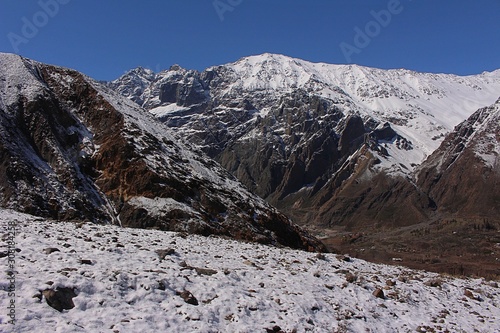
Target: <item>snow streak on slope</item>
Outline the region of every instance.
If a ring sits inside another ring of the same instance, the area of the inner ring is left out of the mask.
[[[500,290],[496,283],[477,279],[459,279],[397,267],[378,265],[331,254],[319,255],[286,249],[281,249],[223,239],[149,230],[125,229],[118,227],[48,221],[10,211],[0,210],[0,231],[5,235],[9,220],[17,223],[16,251],[16,332],[223,332],[262,332],[280,329],[286,332],[492,332],[500,330]],[[42,291],[75,288],[74,308],[58,312],[47,304]],[[0,291],[0,331],[8,331],[12,328],[7,322],[6,310],[9,300],[6,291]],[[3,252],[0,263],[7,268],[7,258]],[[156,251],[169,250],[162,260]],[[3,274],[0,283],[4,287],[9,285]],[[372,295],[378,289],[382,290],[381,298]],[[181,296],[192,295],[188,304]]]
[[[500,155],[500,98],[496,103],[496,104],[488,108],[483,109],[485,116],[481,117],[478,122],[474,124],[475,134],[473,138],[474,150],[477,156],[478,156],[484,161],[486,165],[493,169],[495,168],[499,171],[500,165],[499,159]]]
[[[0,80],[0,107],[1,109],[5,109],[5,107],[19,102],[19,96],[24,96],[28,99],[33,99],[40,95],[46,88],[36,77],[37,73],[36,68],[29,63],[21,62],[19,56],[12,54],[1,54],[0,59],[0,73],[4,74]]]

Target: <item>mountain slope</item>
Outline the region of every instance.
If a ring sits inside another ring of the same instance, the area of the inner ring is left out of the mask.
[[[499,165],[500,143],[500,100],[491,106],[479,109],[447,135],[438,149],[416,168],[414,176],[409,180],[412,186],[406,186],[392,177],[373,176],[367,184],[360,176],[357,183],[343,185],[331,196],[336,203],[323,205],[329,215],[339,213],[349,215],[349,209],[358,209],[374,216],[372,220],[349,220],[346,216],[345,229],[320,230],[325,236],[324,241],[329,247],[364,259],[387,263],[396,260],[401,261],[409,267],[458,274],[498,277],[500,273],[498,253],[500,222],[500,170]],[[382,225],[377,225],[376,213],[388,215]],[[371,205],[374,200],[384,201],[383,206]],[[342,207],[339,203],[349,203]],[[373,208],[382,207],[382,211]],[[339,195],[342,200],[336,200]]]
[[[7,223],[16,224],[18,232],[16,239],[16,320],[15,332],[98,332],[102,331],[139,332],[438,332],[498,332],[500,328],[500,290],[497,282],[480,279],[462,279],[399,267],[372,264],[361,260],[331,254],[315,255],[301,251],[274,248],[215,237],[204,237],[152,230],[135,230],[87,223],[81,224],[50,221],[0,209],[0,233],[7,234]],[[71,305],[60,312],[48,305],[49,300],[55,307],[55,292],[72,291]],[[9,286],[7,274],[0,276],[0,306],[5,309],[10,305],[6,290]],[[0,331],[6,332],[12,329],[6,311],[0,311]],[[1,255],[0,264],[7,268],[7,257]]]
[[[460,124],[445,139],[441,145],[417,170],[418,185],[428,193],[436,202],[442,212],[461,217],[491,218],[500,216],[500,99],[492,106],[480,109],[465,121]]]
[[[292,224],[286,217],[245,189],[225,170],[200,152],[179,142],[170,131],[134,103],[96,82],[75,71],[42,64],[13,55],[0,53],[0,157],[1,206],[37,215],[61,219],[80,219],[101,222],[113,222],[125,226],[183,231],[205,234],[220,234],[242,239],[320,250],[321,245]]]
[[[301,223],[331,225],[375,222],[380,225],[407,225],[427,219],[434,206],[432,199],[416,187],[412,178],[415,167],[437,148],[447,133],[479,108],[492,103],[498,98],[500,89],[500,70],[473,76],[419,73],[406,70],[382,70],[353,65],[334,65],[308,62],[274,54],[264,54],[240,59],[234,63],[209,68],[201,73],[176,66],[157,75],[135,100],[147,108],[150,112],[214,158],[253,191]],[[110,84],[117,89],[124,89],[136,74],[133,70]]]

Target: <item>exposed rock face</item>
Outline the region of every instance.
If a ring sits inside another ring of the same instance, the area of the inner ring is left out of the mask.
[[[217,234],[266,243],[275,243],[312,250],[321,248],[320,243],[290,223],[286,217],[249,192],[225,170],[202,153],[179,142],[169,130],[135,104],[102,85],[74,71],[33,62],[14,55],[0,54],[0,185],[0,205],[36,215],[68,220],[73,219],[120,223],[124,226],[181,231],[205,234]],[[190,89],[164,88],[161,99],[169,100],[175,96],[189,104],[197,100],[202,89],[193,81]],[[128,96],[133,99],[139,96],[133,89]],[[140,72],[145,75],[147,80],[148,72]]]
[[[447,136],[441,145],[417,170],[418,185],[431,196],[437,204],[441,213],[462,217],[484,217],[497,219],[500,214],[500,100],[493,105],[479,110],[468,119],[456,127],[454,131]]]
[[[1,78],[0,85],[0,153],[1,157],[0,176],[0,198],[2,206],[17,209],[27,213],[61,219],[109,220],[109,216],[103,196],[92,180],[97,174],[90,156],[94,147],[91,134],[78,118],[76,114],[61,106],[60,102],[43,82],[41,69],[33,63],[12,55],[2,55],[0,65]],[[103,128],[112,132],[118,120],[103,118]],[[97,103],[89,96],[87,104]],[[80,105],[83,109],[89,105]]]

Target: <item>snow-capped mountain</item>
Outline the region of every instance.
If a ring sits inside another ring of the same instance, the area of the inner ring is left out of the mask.
[[[500,331],[500,290],[497,282],[478,278],[463,279],[400,267],[373,264],[357,259],[335,254],[312,254],[307,252],[246,243],[217,237],[206,237],[154,230],[141,230],[86,223],[56,222],[0,209],[0,234],[9,234],[8,225],[15,225],[17,231],[15,257],[15,326],[11,325],[8,309],[12,295],[5,290],[12,288],[7,274],[0,276],[0,331],[21,333],[84,332],[264,332],[353,332],[479,332],[490,333]],[[8,267],[8,253],[1,251],[0,266]]]
[[[329,100],[348,114],[359,114],[363,119],[381,123],[390,122],[397,132],[411,141],[419,154],[406,157],[412,162],[419,163],[437,148],[445,135],[479,108],[492,103],[498,98],[500,85],[500,71],[469,76],[421,73],[407,70],[384,70],[354,65],[336,65],[321,63],[313,63],[276,54],[264,54],[240,59],[234,63],[209,68],[201,73],[175,66],[153,77],[149,71],[147,76],[139,67],[110,84],[121,92],[131,84],[136,88],[136,96],[126,92],[127,96],[160,117],[178,113],[184,107],[205,102],[210,98],[215,108],[230,99],[234,110],[238,110],[238,102],[248,100],[257,112],[253,116],[264,116],[275,107],[274,103],[285,95],[303,89],[310,95],[318,96]],[[149,78],[149,88],[143,88]]]
[[[379,221],[398,219],[402,216],[386,214],[387,197],[393,196],[393,207],[403,205],[395,188],[400,188],[403,193],[412,192],[410,215],[405,223],[412,223],[428,216],[421,211],[433,206],[424,193],[412,191],[415,187],[411,178],[416,166],[437,149],[446,135],[478,109],[494,102],[500,95],[500,70],[469,76],[421,73],[405,70],[384,70],[352,65],[335,65],[309,62],[275,54],[264,54],[241,59],[234,63],[209,68],[201,73],[176,66],[157,74],[148,87],[131,99],[141,104],[157,117],[219,162],[253,191],[288,213],[301,223],[315,221],[322,224],[335,224],[362,219]],[[126,83],[135,80],[136,72],[132,71],[110,84],[118,90],[130,89]],[[378,181],[377,191],[373,192],[373,187],[355,187],[364,179]],[[366,209],[356,209],[361,205],[360,198],[373,211],[365,215]]]
[[[320,243],[290,223],[286,217],[247,190],[223,168],[199,151],[179,141],[171,131],[138,105],[99,83],[75,71],[43,64],[10,54],[0,54],[0,205],[36,215],[68,220],[75,219],[114,223],[125,226],[182,231],[204,234],[218,234],[265,243],[276,243],[300,248],[321,249]],[[135,71],[147,78],[148,71]],[[133,80],[134,85],[143,81]]]

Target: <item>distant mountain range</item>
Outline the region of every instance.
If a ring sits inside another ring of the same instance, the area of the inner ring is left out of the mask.
[[[420,175],[429,163],[421,165],[431,153],[440,154],[438,148],[448,134],[480,108],[493,104],[500,96],[500,70],[471,76],[419,73],[406,70],[383,70],[353,65],[335,65],[309,62],[275,54],[264,54],[240,59],[234,63],[209,68],[201,73],[175,66],[158,74],[142,68],[134,69],[108,85],[145,108],[160,120],[220,163],[252,191],[287,213],[301,224],[338,225],[354,225],[376,223],[406,225],[428,220],[435,211],[462,213],[461,209],[448,209],[450,205],[442,205]],[[470,205],[466,214],[498,216],[498,209],[485,210],[479,205]],[[495,169],[498,151],[489,149],[486,166]],[[477,192],[491,193],[499,208],[498,191],[483,191],[482,184],[474,182]],[[492,135],[486,142],[499,140]]]
[[[384,70],[353,65],[335,65],[309,62],[275,54],[263,54],[241,59],[234,63],[209,68],[202,72],[184,69],[176,65],[159,73],[138,67],[110,83],[110,87],[143,107],[190,143],[198,147],[228,170],[248,188],[291,217],[294,221],[315,231],[331,249],[350,252],[367,259],[388,262],[395,257],[422,268],[464,273],[500,274],[495,256],[498,237],[489,237],[500,225],[498,99],[500,95],[500,70],[469,76],[422,73],[406,70]],[[476,249],[459,246],[472,240],[477,238]],[[442,244],[448,243],[450,252],[445,260]],[[422,232],[426,235],[425,241],[416,242]],[[456,235],[451,241],[445,237],[448,233]],[[488,254],[478,259],[479,252]]]

